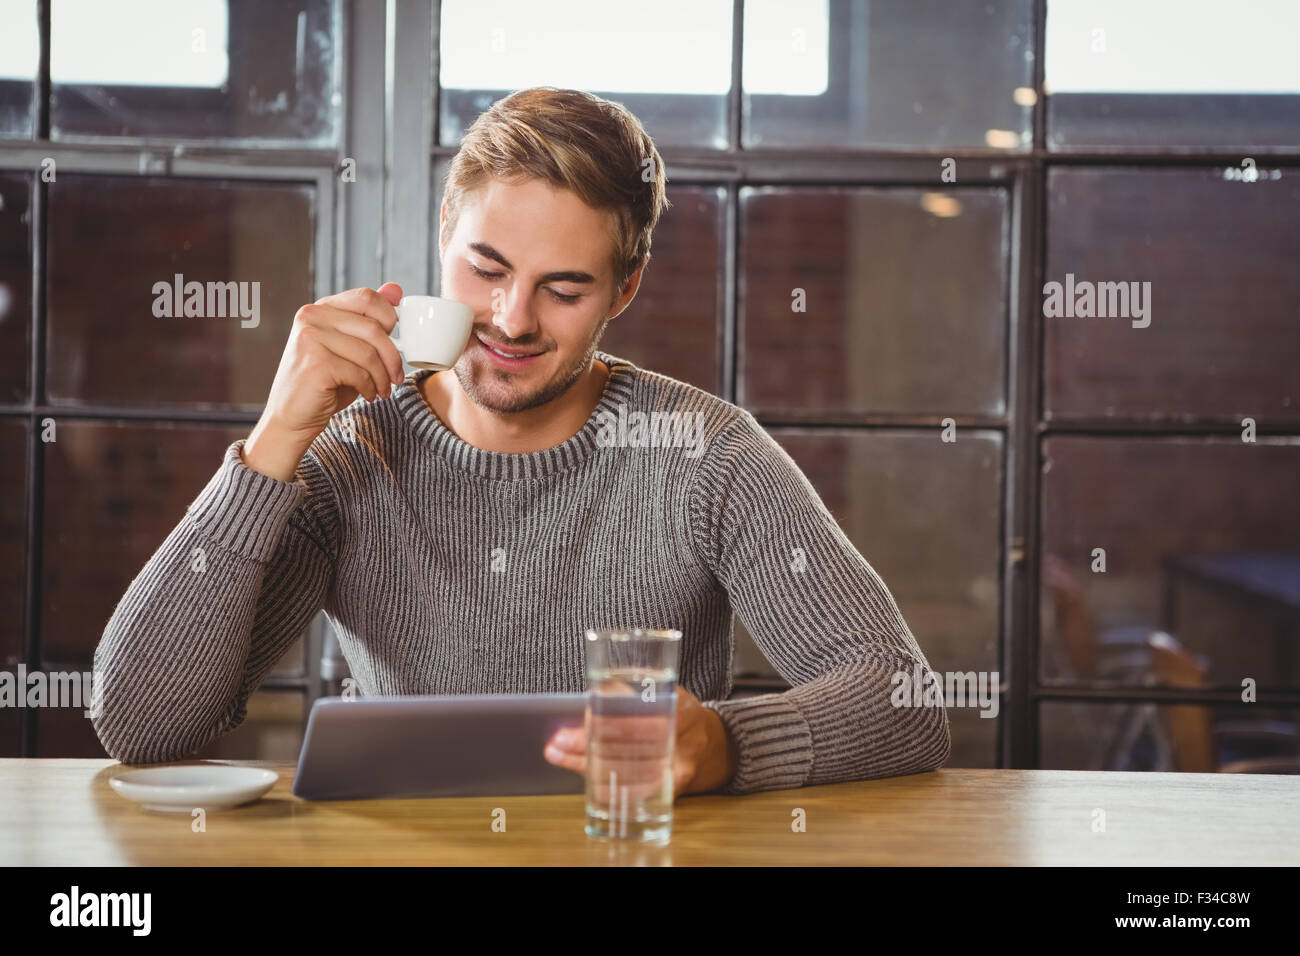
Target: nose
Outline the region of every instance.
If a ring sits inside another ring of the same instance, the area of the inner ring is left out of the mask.
[[[537,325],[528,296],[520,293],[517,286],[513,286],[509,289],[501,288],[494,290],[492,323],[502,335],[513,340],[526,337],[537,330]]]

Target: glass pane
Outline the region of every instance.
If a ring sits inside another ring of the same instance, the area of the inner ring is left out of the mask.
[[[31,176],[6,174],[0,176],[0,402],[22,402],[28,398],[30,386],[31,299],[33,258],[31,202],[32,193]]]
[[[670,187],[667,194],[671,205],[655,231],[650,262],[643,273],[640,289],[627,310],[609,324],[598,348],[715,394],[721,391],[720,366],[721,305],[719,291],[725,219],[725,191],[718,187]]]
[[[43,662],[48,669],[88,669],[102,633],[128,586],[184,515],[187,508],[219,466],[227,445],[249,433],[249,428],[186,426],[63,419],[57,422],[56,440],[45,445],[41,642]]]
[[[99,741],[91,720],[84,715],[85,708],[67,707],[47,707],[31,712],[37,723],[35,756],[46,758],[85,758],[108,759],[108,755]]]
[[[1256,182],[1226,178],[1224,169],[1129,169],[1057,168],[1049,171],[1047,281],[1042,302],[1045,327],[1045,402],[1048,418],[1213,419],[1240,423],[1244,416],[1266,421],[1300,419],[1296,369],[1300,367],[1300,336],[1296,332],[1296,304],[1300,297],[1300,178],[1278,176],[1261,164]]]
[[[1230,706],[1171,705],[1140,702],[1107,703],[1045,702],[1039,706],[1039,766],[1043,769],[1187,772],[1295,773],[1300,766],[1300,710],[1264,707],[1258,704]]]
[[[306,667],[306,641],[305,636],[299,638],[285,653],[279,662],[273,667],[268,676],[282,677],[296,677],[304,675]]]
[[[0,758],[13,758],[21,756],[21,711],[16,708],[2,708],[0,712]]]
[[[296,311],[314,299],[314,196],[309,186],[191,180],[67,176],[49,193],[48,390],[51,401],[220,406],[259,410],[266,399]]]
[[[835,189],[766,187],[741,190],[739,395],[741,403],[754,410],[849,416],[873,413],[953,414],[1004,413],[1004,357],[1006,333],[1006,194],[1000,189],[927,190],[907,188]]]
[[[432,288],[441,294],[442,275],[439,242],[440,222],[440,214],[445,188],[445,182],[450,166],[449,160],[435,159],[433,163],[433,179],[430,198],[429,224],[429,240],[430,274],[432,281]]]
[[[949,0],[796,0],[761,0],[745,3],[743,139],[744,147],[965,147],[1025,150],[1032,146],[1033,66],[1032,0],[1004,0],[998,3],[954,3]]]
[[[284,690],[259,689],[249,697],[245,720],[235,730],[215,740],[195,753],[195,759],[221,759],[297,761],[305,730],[304,719],[304,692],[296,689]]]
[[[260,689],[249,697],[246,719],[238,728],[197,751],[191,759],[227,759],[295,761],[300,751],[304,732],[304,693],[298,689],[278,690]],[[92,724],[79,709],[47,707],[38,712],[37,757],[104,758],[108,756],[99,741]],[[0,734],[4,731],[5,724],[0,720]]]
[[[153,136],[330,147],[336,142],[341,97],[335,85],[338,27],[333,0],[285,0],[271,4],[256,0],[190,0],[182,5],[166,0],[54,0],[51,19],[51,124],[53,137]]]
[[[807,431],[774,427],[770,432],[804,472],[849,539],[884,580],[932,668],[939,672],[994,672],[999,667],[1000,543],[1002,436],[992,431],[959,432],[956,442],[943,443],[937,433],[862,431]],[[996,719],[981,716],[979,708],[956,707],[949,710],[954,752],[947,766],[996,767]],[[737,674],[776,677],[737,618]]]
[[[23,657],[26,638],[23,627],[27,588],[26,573],[28,425],[23,419],[0,418],[0,667],[12,669]]]
[[[1249,0],[1235,5],[1229,17],[1219,0],[1047,0],[1045,80],[1049,148],[1113,146],[1295,146],[1300,143],[1300,63],[1295,46],[1300,26],[1300,9],[1293,0]]]
[[[580,89],[623,104],[640,120],[657,146],[726,147],[726,97],[731,85],[732,0],[663,0],[654,5],[652,15],[638,5],[611,4],[603,0],[557,0],[543,5],[529,0],[502,0],[487,6],[475,0],[445,0],[441,4],[440,80],[441,96],[439,142],[455,146],[479,114],[512,91],[537,86]]]
[[[1300,470],[1300,443],[1286,439],[1248,443],[1234,438],[1160,439],[1053,437],[1044,442],[1041,623],[1041,671],[1044,679],[1137,685],[1165,681],[1159,668],[1161,647],[1175,643],[1194,659],[1199,682],[1240,690],[1246,677],[1265,687],[1299,684],[1297,641],[1300,635],[1300,510],[1294,507],[1296,475]]]
[[[0,137],[31,138],[34,132],[36,107],[35,95],[40,45],[36,0],[0,0],[0,24],[4,25],[0,33]]]

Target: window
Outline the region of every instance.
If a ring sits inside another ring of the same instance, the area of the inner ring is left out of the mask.
[[[0,32],[0,137],[31,138],[36,118],[36,84],[40,46],[36,0],[0,0],[0,23],[4,23],[4,30]]]
[[[257,411],[264,402],[297,308],[313,299],[314,196],[312,186],[211,180],[66,175],[51,192],[49,203],[48,330],[48,390],[51,402],[221,406]],[[123,222],[128,210],[134,226],[124,234]]]
[[[32,265],[32,196],[31,177],[24,175],[0,173],[0,401],[25,401],[30,389],[30,360]]]
[[[640,119],[657,145],[720,147],[726,146],[726,95],[731,83],[732,5],[728,0],[665,0],[650,7],[610,4],[601,0],[572,0],[544,5],[525,0],[503,0],[487,8],[472,0],[445,0],[441,3],[440,58],[440,143],[456,145],[478,114],[510,91],[540,85],[582,89],[622,103]]]
[[[1005,194],[996,190],[764,188],[741,189],[740,393],[743,404],[758,413],[848,416],[884,413],[999,415],[1005,411],[1006,299]]]
[[[1300,366],[1295,304],[1300,298],[1300,179],[1265,162],[1252,182],[1233,177],[1234,167],[1159,169],[1099,167],[1050,169],[1046,280],[1078,288],[1077,301],[1109,284],[1092,317],[1065,314],[1044,318],[1047,415],[1053,419],[1216,420],[1239,424],[1247,417],[1269,423],[1300,419],[1296,369]]]
[[[340,5],[332,0],[162,2],[158,0],[49,0],[38,20],[36,2],[0,1],[0,356],[0,667],[50,671],[89,671],[94,649],[122,594],[220,464],[228,444],[247,435],[263,406],[296,309],[337,287],[334,252],[341,107]],[[221,753],[256,758],[261,745],[284,751],[284,700],[295,702],[300,720],[309,695],[319,691],[319,626],[283,657],[250,704],[249,727]],[[0,756],[104,756],[91,723],[75,708],[0,708]]]
[[[292,0],[267,4],[252,0],[200,0],[179,5],[165,0],[53,0],[51,15],[51,138],[160,136],[187,139],[326,146],[336,143],[341,99],[336,80],[337,12],[331,0]]]
[[[999,547],[1000,501],[1004,449],[1001,434],[991,431],[965,431],[957,442],[944,443],[935,432],[912,430],[806,430],[774,427],[770,432],[806,474],[849,539],[885,581],[932,667],[938,671],[997,672],[1001,576]],[[993,766],[996,762],[998,721],[975,708],[953,708],[948,711],[953,740],[952,766]],[[779,682],[779,676],[765,660],[737,617],[738,682]]]
[[[625,312],[610,323],[601,342],[600,349],[715,393],[721,386],[722,299],[717,285],[725,251],[725,191],[717,187],[669,187],[667,191],[673,214],[662,218],[653,238],[652,258],[643,275],[641,288]]]
[[[875,0],[867,4],[844,0],[765,1],[745,4],[744,147],[864,148],[968,147],[1018,151],[1030,148],[1033,91],[1032,3],[1027,0],[1000,0],[996,3],[952,3],[947,0]]]
[[[1075,683],[1142,684],[1159,678],[1147,640],[1151,631],[1166,632],[1197,663],[1201,683],[1240,690],[1244,677],[1261,686],[1300,686],[1294,660],[1294,613],[1286,611],[1286,589],[1300,583],[1300,510],[1278,506],[1292,497],[1300,460],[1300,445],[1269,437],[1246,443],[1240,437],[1160,438],[1057,436],[1044,443],[1043,516],[1042,679]]]
[[[1300,145],[1300,58],[1296,57],[1295,38],[1300,28],[1300,9],[1290,0],[1255,0],[1229,8],[1212,0],[1047,0],[1045,79],[1048,109],[1049,144],[1052,149],[1167,146],[1208,147],[1295,147]]]

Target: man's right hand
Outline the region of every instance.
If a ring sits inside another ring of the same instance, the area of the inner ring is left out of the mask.
[[[245,443],[242,456],[247,467],[282,481],[292,481],[303,456],[334,414],[353,403],[360,394],[370,401],[390,396],[392,387],[404,381],[402,357],[389,337],[397,321],[395,307],[402,297],[401,287],[390,281],[376,290],[363,288],[332,295],[298,310],[262,416]]]

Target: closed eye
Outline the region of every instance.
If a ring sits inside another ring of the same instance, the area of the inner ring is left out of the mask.
[[[481,278],[498,278],[502,277],[504,273],[496,272],[485,272],[472,263],[469,263],[469,270],[477,276]]]
[[[557,301],[566,304],[572,304],[576,302],[581,298],[580,294],[565,295],[557,292],[551,289],[547,288],[547,292]],[[489,280],[495,280],[503,277],[503,273],[497,272],[490,272],[479,269],[472,263],[468,263],[470,269],[478,277]]]

